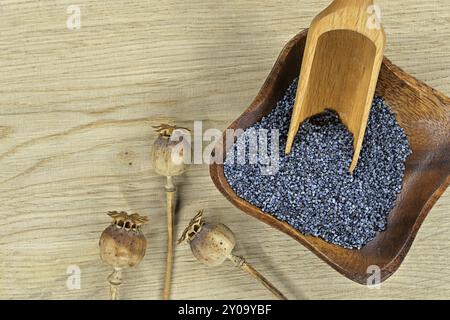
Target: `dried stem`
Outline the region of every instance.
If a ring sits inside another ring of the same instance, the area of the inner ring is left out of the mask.
[[[234,255],[235,254],[231,254],[228,258],[233,262],[236,267],[238,267],[256,279],[261,283],[280,300],[287,300],[287,298],[268,280],[261,274],[252,266],[248,263],[247,263],[243,257]]]
[[[121,285],[122,281],[122,270],[121,268],[117,268],[115,267],[113,272],[109,275],[108,280],[110,284],[110,299],[113,300],[118,300],[119,290],[119,286]]]
[[[167,180],[165,188],[166,192],[167,206],[167,251],[166,266],[164,283],[163,296],[163,300],[169,300],[170,296],[173,265],[173,251],[174,247],[173,232],[173,224],[175,205],[176,188],[174,184],[171,176],[167,176]]]

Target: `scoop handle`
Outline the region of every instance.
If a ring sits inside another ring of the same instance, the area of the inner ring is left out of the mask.
[[[374,6],[374,0],[334,0],[327,8],[325,11],[337,13],[341,11],[343,13],[343,17],[345,17],[345,14],[350,14],[348,13],[353,12],[359,15],[365,15],[368,17],[379,13],[379,8],[377,12],[378,7]]]
[[[331,3],[334,5],[346,6],[351,4],[352,5],[358,6],[361,7],[373,5],[374,1],[375,0],[335,0]]]

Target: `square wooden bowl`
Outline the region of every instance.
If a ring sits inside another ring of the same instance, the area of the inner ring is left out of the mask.
[[[246,213],[276,228],[297,240],[336,270],[350,279],[365,285],[369,275],[368,266],[375,265],[380,268],[382,282],[397,270],[408,251],[423,221],[434,204],[450,183],[450,99],[442,94],[414,78],[384,58],[377,85],[376,94],[382,96],[395,113],[398,121],[407,134],[413,154],[406,161],[406,170],[402,188],[395,205],[388,217],[387,229],[380,233],[360,250],[345,249],[316,237],[304,235],[288,224],[279,220],[237,196],[228,183],[224,175],[224,165],[215,163],[210,165],[210,175],[217,188],[231,203]],[[298,77],[307,33],[306,29],[288,42],[280,54],[272,70],[256,98],[243,114],[230,125],[230,129],[248,128],[270,112],[282,97],[294,78]],[[217,144],[213,152],[215,156],[224,157],[224,152],[232,145],[225,145],[225,132],[222,138]]]

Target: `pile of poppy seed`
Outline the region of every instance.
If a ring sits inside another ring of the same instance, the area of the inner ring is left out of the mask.
[[[353,153],[353,137],[334,111],[328,110],[305,121],[300,127],[290,155],[283,154],[298,81],[294,80],[283,97],[270,113],[240,135],[228,152],[224,166],[226,178],[232,188],[238,196],[280,220],[285,221],[304,234],[320,237],[329,242],[347,248],[358,249],[375,237],[376,233],[385,229],[387,224],[387,218],[401,189],[406,159],[411,153],[407,137],[383,99],[379,97],[374,98],[358,164],[352,176],[348,171]],[[279,129],[279,171],[273,170],[272,174],[267,174],[267,163],[260,161],[249,162],[249,138],[255,130],[268,129],[268,148],[270,157],[271,129]],[[238,163],[235,158],[245,150],[246,163]]]

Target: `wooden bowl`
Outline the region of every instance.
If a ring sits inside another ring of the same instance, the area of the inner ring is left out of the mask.
[[[389,214],[387,230],[377,233],[376,237],[359,250],[345,249],[316,237],[304,235],[288,224],[279,220],[237,196],[228,183],[225,177],[223,164],[210,164],[210,175],[217,188],[231,203],[246,213],[278,229],[294,238],[343,275],[361,284],[366,284],[368,278],[372,273],[368,272],[368,266],[377,265],[381,271],[381,281],[385,280],[397,270],[408,251],[424,219],[434,204],[450,183],[450,99],[411,76],[384,58],[375,93],[383,97],[396,114],[398,122],[406,131],[413,154],[407,159],[405,175],[401,192],[398,196],[395,206]],[[278,58],[266,81],[253,102],[243,114],[229,126],[230,129],[247,128],[269,113],[294,79],[298,76],[308,30],[304,30],[287,43]],[[224,152],[232,145],[225,145],[225,133],[215,147],[213,155],[223,158]]]

